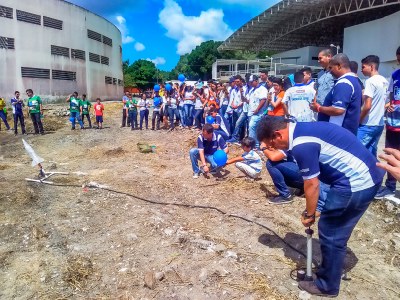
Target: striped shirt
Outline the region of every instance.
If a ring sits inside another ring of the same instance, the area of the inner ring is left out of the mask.
[[[337,108],[344,111],[343,114],[336,116],[330,116],[323,113],[318,113],[318,121],[324,121],[333,123],[347,129],[351,132],[356,135],[358,130],[360,115],[361,111],[362,93],[361,87],[357,77],[352,73],[346,73],[337,80],[332,90],[328,94],[325,99],[323,106]]]
[[[315,123],[291,123],[289,126],[289,148],[297,162],[304,181],[318,176],[321,181],[335,189],[347,192],[355,192],[367,189],[381,183],[385,172],[376,166],[376,159],[357,139],[351,132],[336,125],[325,122],[319,122]]]

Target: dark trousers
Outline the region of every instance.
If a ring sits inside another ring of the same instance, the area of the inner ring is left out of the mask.
[[[40,113],[31,113],[31,119],[33,123],[34,129],[34,133],[37,134],[40,132],[40,133],[44,133],[43,125],[41,119]]]
[[[227,133],[221,129],[214,130],[215,133],[217,133],[222,136],[222,137],[226,142],[229,138],[229,137]]]
[[[155,125],[156,125],[156,129],[159,130],[160,128],[160,122],[162,117],[160,113],[160,111],[153,111],[152,118],[152,129],[155,129]]]
[[[236,125],[237,119],[238,121],[240,114],[239,116],[238,112],[232,111],[232,113],[227,116],[229,116],[228,120],[230,125],[230,132],[234,132],[234,130]]]
[[[137,111],[138,110],[129,110],[129,116],[131,124],[131,128],[134,129],[134,128],[138,128]]]
[[[122,114],[122,127],[126,127],[126,125],[130,126],[131,122],[130,118],[129,113],[127,113],[126,109],[123,109]]]
[[[91,122],[90,115],[88,114],[82,114],[81,117],[82,122],[84,125],[84,117],[86,116],[87,119],[89,124],[89,128],[90,128],[92,127]]]
[[[147,110],[141,110],[140,113],[140,129],[142,130],[143,119],[145,122],[146,129],[148,129],[148,122],[149,110],[145,109]]]
[[[369,188],[358,192],[342,191],[334,189],[330,189],[328,193],[325,205],[318,224],[319,238],[321,248],[322,262],[317,273],[317,278],[315,282],[319,289],[324,292],[330,294],[337,294],[339,290],[348,241],[354,228],[366,210],[373,199],[381,184]]]
[[[393,148],[399,150],[400,150],[400,132],[396,132],[387,130],[386,132],[385,147],[388,148]],[[397,190],[396,189],[396,180],[388,171],[387,174],[387,178],[385,183],[386,187],[393,191]]]
[[[296,188],[302,190],[303,190],[304,186],[304,182],[302,177],[298,166],[295,162],[287,161],[281,160],[283,161],[274,162],[267,160],[266,167],[271,177],[275,187],[280,196],[287,197],[291,195],[291,193],[288,187]]]
[[[16,135],[18,132],[18,121],[20,122],[22,133],[25,134],[26,132],[24,120],[24,116],[22,112],[19,112],[14,114],[14,131]]]
[[[3,110],[0,110],[0,117],[3,121],[8,131],[10,128],[10,127],[7,121],[7,119],[6,115]],[[1,125],[0,123],[0,127],[1,129]]]
[[[203,117],[204,111],[203,109],[195,109],[195,114],[194,116],[195,126],[199,129],[203,128],[202,127],[203,122],[204,123]]]

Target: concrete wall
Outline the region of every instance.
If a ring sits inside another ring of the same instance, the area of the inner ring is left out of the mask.
[[[312,57],[317,58],[320,50],[325,49],[320,47],[310,46],[283,52],[273,55],[274,62],[281,62],[287,64],[292,64],[312,66],[319,66],[317,59],[312,60]]]
[[[123,85],[105,84],[105,76],[122,80],[122,56],[120,50],[122,44],[121,33],[113,24],[103,18],[75,5],[62,0],[31,0],[27,1],[1,0],[0,5],[13,8],[13,19],[0,17],[0,37],[15,38],[15,50],[7,49],[0,49],[0,96],[10,98],[15,90],[19,90],[25,95],[24,91],[28,88],[32,88],[36,94],[47,100],[54,100],[58,98],[62,98],[76,90],[79,94],[86,93],[92,99],[98,97],[105,99],[113,99],[120,98],[123,92]],[[76,81],[29,78],[21,76],[21,67],[41,68],[76,72]],[[75,59],[51,54],[51,45],[66,47],[85,51],[86,60]],[[17,9],[42,16],[41,25],[37,25],[17,20],[16,13]],[[112,39],[112,47],[87,37],[87,28]],[[59,30],[43,26],[43,16],[45,16],[63,21],[63,29]],[[89,52],[108,57],[109,65],[89,61]]]
[[[347,28],[344,31],[344,43],[343,52],[348,55],[350,59],[359,62],[359,74],[362,79],[361,69],[361,60],[365,57],[372,54],[379,56],[381,61],[380,69],[379,70],[382,75],[388,78],[395,69],[399,68],[396,61],[396,50],[400,45],[400,11],[389,16],[373,21]]]

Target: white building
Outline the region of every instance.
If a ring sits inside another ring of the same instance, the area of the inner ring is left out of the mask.
[[[333,52],[342,51],[349,56],[350,60],[356,61],[361,65],[361,59],[368,55],[373,54],[379,56],[381,60],[380,73],[388,78],[392,71],[398,67],[395,60],[395,53],[400,44],[400,0],[380,0],[375,1],[353,0],[282,0],[245,24],[220,45],[219,50],[269,50],[275,52],[271,66],[271,74],[282,74],[290,69],[290,65],[299,65],[318,66],[318,53],[319,49],[332,47]],[[214,74],[219,74],[220,70],[216,66]],[[242,70],[234,70],[240,73]]]
[[[24,95],[26,89],[30,88],[45,100],[56,100],[76,91],[80,94],[86,93],[91,100],[97,97],[104,99],[115,99],[120,97],[123,92],[122,51],[122,41],[120,31],[111,23],[103,18],[80,7],[62,0],[31,0],[27,1],[1,0],[0,5],[0,97],[10,98],[17,89]]]

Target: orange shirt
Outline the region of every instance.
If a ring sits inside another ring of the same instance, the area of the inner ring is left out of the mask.
[[[98,116],[103,116],[104,105],[100,103],[101,104],[96,103],[93,107],[94,107],[95,115]]]
[[[268,111],[268,115],[273,116],[284,116],[285,114],[283,106],[283,104],[282,102],[271,111]],[[275,95],[275,101],[280,98],[283,98],[285,93],[286,92],[282,91],[277,95]]]

